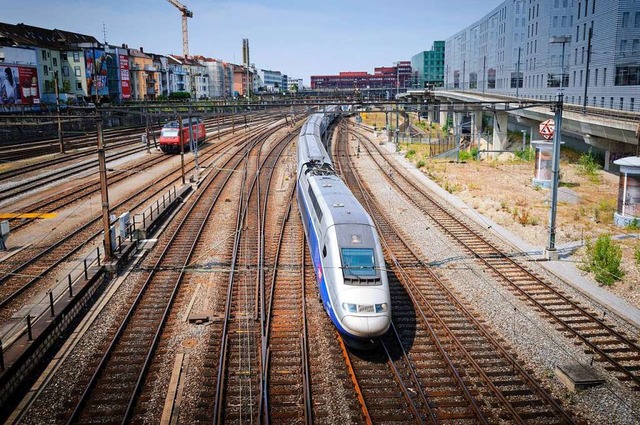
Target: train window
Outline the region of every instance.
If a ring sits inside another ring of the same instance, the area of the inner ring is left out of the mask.
[[[366,277],[367,276],[376,276],[374,253],[373,248],[342,248],[341,251],[343,275],[349,275]]]
[[[322,250],[323,257],[326,257],[327,255],[327,251],[326,246],[327,245],[323,246],[323,252]]]
[[[316,197],[315,194],[312,189],[309,185],[308,191],[312,204],[318,220],[318,223],[322,221],[323,214]]]

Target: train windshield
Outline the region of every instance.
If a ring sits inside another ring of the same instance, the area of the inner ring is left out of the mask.
[[[343,270],[343,274],[347,275],[362,276],[376,276],[374,253],[373,248],[342,248],[341,251]]]

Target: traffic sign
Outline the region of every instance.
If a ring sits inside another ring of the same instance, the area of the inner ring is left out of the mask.
[[[553,138],[555,127],[555,123],[553,119],[549,119],[547,120],[542,122],[539,126],[539,132],[542,137],[547,140],[549,140]]]

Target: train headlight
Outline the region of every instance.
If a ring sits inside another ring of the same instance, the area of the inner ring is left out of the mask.
[[[377,313],[386,312],[388,309],[388,304],[386,303],[383,303],[379,304],[375,304],[375,312]]]
[[[357,313],[357,306],[356,304],[348,303],[342,303],[342,307],[345,312],[353,313]]]

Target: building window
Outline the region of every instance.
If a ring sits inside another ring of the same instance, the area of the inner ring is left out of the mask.
[[[603,86],[606,86],[606,80],[607,68],[604,68],[603,71]]]
[[[67,52],[61,52],[61,58],[62,60],[66,60],[68,59]]]
[[[82,83],[81,81],[77,81],[76,83],[76,87],[78,90],[82,90]]]
[[[634,111],[634,106],[635,100],[632,96],[632,98],[630,98],[630,111]]]
[[[630,14],[629,12],[623,12],[622,17],[622,28],[624,28],[628,27]]]
[[[640,28],[640,11],[636,12],[635,11],[635,15],[634,26],[636,28]]]
[[[81,70],[80,66],[74,66],[74,72],[76,77],[81,77]]]
[[[69,75],[69,67],[67,66],[63,66],[62,69],[62,73],[64,77],[68,77]]]
[[[567,26],[567,16],[562,16],[562,21],[561,25],[563,28]]]
[[[627,45],[627,40],[621,40],[620,43],[620,52],[621,56],[625,56],[625,53]]]
[[[52,63],[54,67],[57,67],[57,58],[53,57],[55,58],[52,58]]]
[[[593,0],[592,3],[592,14],[596,13],[595,12],[595,6],[596,0]]]
[[[604,102],[604,97],[601,97],[601,102],[600,107],[603,108],[604,108],[604,104],[605,100]]]
[[[583,82],[583,70],[580,70],[580,73],[579,86],[582,86]]]
[[[580,19],[581,15],[581,3],[578,3],[578,19]]]
[[[608,108],[613,109],[613,104],[614,98],[612,97],[610,97],[610,107]]]
[[[594,86],[597,86],[598,84],[598,69],[595,69],[594,82]],[[595,105],[595,100],[594,103]]]
[[[619,109],[622,110],[624,109],[624,99],[625,98],[621,97],[619,99]]]
[[[42,59],[45,60],[47,59],[46,51],[44,50],[42,50]]]
[[[45,76],[48,76],[48,66],[46,65],[43,66],[43,71]]]
[[[511,75],[511,82],[510,87],[513,88],[517,88],[515,87],[522,88],[523,86],[524,81],[523,77],[523,73],[512,72]]]
[[[80,52],[76,51],[74,52],[73,53],[73,60],[77,62],[79,61],[79,53]]]
[[[574,88],[576,84],[576,72],[578,71],[573,71],[573,84]]]
[[[615,85],[617,86],[636,85],[640,85],[640,65],[634,65],[632,66],[622,66],[616,67]]]

